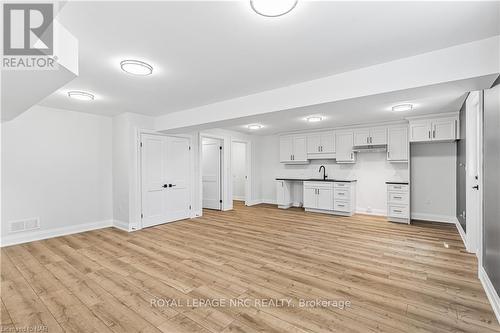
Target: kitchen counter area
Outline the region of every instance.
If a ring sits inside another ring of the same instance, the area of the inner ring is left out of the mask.
[[[294,206],[303,207],[305,211],[332,214],[346,216],[353,216],[356,206],[356,184],[357,180],[353,179],[306,178],[276,177],[277,195],[277,203],[279,208],[286,209]],[[302,194],[292,193],[292,183],[302,182]]]

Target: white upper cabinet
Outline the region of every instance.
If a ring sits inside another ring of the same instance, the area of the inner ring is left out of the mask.
[[[433,118],[419,119],[410,120],[409,131],[410,129],[409,138],[410,142],[418,142],[441,141],[451,141],[459,139],[458,132],[458,114],[457,116],[439,117],[434,116]]]
[[[354,139],[354,135],[353,131],[342,131],[336,133],[335,137],[336,151],[336,159],[337,163],[355,163],[355,155],[353,151]]]
[[[322,158],[326,154],[331,154],[335,153],[335,136],[333,131],[324,132],[314,133],[308,134],[307,139],[307,153],[309,158]]]
[[[306,135],[291,135],[287,136],[280,136],[280,163],[307,163],[307,139]]]
[[[457,139],[457,120],[452,118],[445,119],[437,119],[432,122],[432,140],[453,140]]]
[[[387,127],[375,127],[371,128],[354,129],[354,146],[359,146],[380,145],[387,144]]]
[[[394,162],[408,162],[408,152],[409,148],[408,137],[408,131],[407,127],[388,127],[388,133],[387,160]]]

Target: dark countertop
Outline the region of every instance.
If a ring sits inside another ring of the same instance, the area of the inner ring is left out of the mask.
[[[409,182],[393,181],[387,181],[386,184],[390,184],[403,185],[408,185],[409,183]]]
[[[333,179],[328,179],[310,178],[276,178],[276,180],[295,181],[315,181],[334,182],[355,182],[358,180],[351,180]]]

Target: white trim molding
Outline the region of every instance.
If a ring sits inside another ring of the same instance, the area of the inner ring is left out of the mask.
[[[416,213],[412,212],[411,215],[411,219],[427,221],[433,222],[450,223],[455,224],[456,222],[456,218],[455,216],[451,216],[434,214],[420,213]]]
[[[486,272],[483,267],[479,267],[479,278],[482,284],[488,298],[495,314],[498,322],[500,323],[500,298]]]
[[[131,231],[129,227],[129,223],[124,221],[117,220],[113,220],[113,227],[124,231],[129,232]]]
[[[93,222],[57,228],[46,230],[39,230],[32,232],[23,232],[10,235],[3,236],[1,240],[1,247],[9,246],[19,244],[52,238],[99,229],[111,227],[114,225],[113,220],[105,220],[103,221]]]
[[[469,253],[469,250],[467,244],[465,231],[463,229],[458,219],[456,219],[455,224],[459,234],[460,235],[463,242],[464,246]]]

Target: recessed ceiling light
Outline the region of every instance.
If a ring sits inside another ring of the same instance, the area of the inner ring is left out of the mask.
[[[305,119],[309,122],[319,122],[323,120],[323,118],[319,116],[312,116]]]
[[[70,98],[85,101],[89,101],[94,100],[95,96],[93,94],[81,91],[70,91],[69,90],[68,95]]]
[[[152,66],[144,62],[136,60],[124,60],[120,62],[121,69],[126,72],[130,74],[141,76],[146,76],[152,74],[153,68]]]
[[[248,129],[253,130],[257,130],[262,128],[263,126],[259,124],[251,124],[247,126]]]
[[[296,7],[298,0],[250,0],[250,4],[252,8],[257,14],[268,17],[276,17],[284,15],[288,13]]]
[[[397,112],[401,112],[408,111],[412,110],[413,106],[412,104],[401,104],[392,107],[392,111]]]

